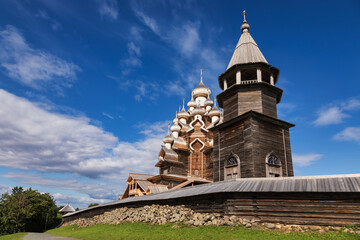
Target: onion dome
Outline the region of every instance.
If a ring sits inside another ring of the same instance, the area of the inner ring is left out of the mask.
[[[188,119],[190,117],[189,113],[185,110],[184,105],[184,99],[183,102],[183,106],[181,110],[177,115],[177,116],[179,119],[183,118]]]
[[[173,120],[174,125],[175,124],[178,124],[179,120],[177,117],[177,111],[176,113],[175,117],[176,116]]]
[[[201,80],[199,84],[196,88],[194,88],[192,92],[193,98],[197,99],[195,98],[202,96],[208,98],[211,94],[211,93],[210,89],[203,84],[202,73],[202,68],[201,70]]]
[[[241,30],[244,32],[248,31],[250,27],[250,26],[247,22],[245,18],[241,27]]]
[[[172,126],[171,126],[170,130],[173,132],[180,132],[181,128],[177,123],[175,124]]]
[[[208,106],[213,106],[213,102],[214,103],[209,97],[205,102],[204,104],[206,108]]]
[[[170,134],[170,122],[168,125],[168,134],[163,138],[163,142],[166,144],[170,144],[171,145],[173,143],[174,139]]]
[[[216,104],[209,112],[209,116],[211,117],[216,116],[220,116],[221,115],[221,111],[216,107]]]
[[[174,140],[174,138],[169,134],[167,135],[163,138],[163,141],[166,145],[167,143],[172,144]]]
[[[191,112],[191,116],[200,115],[204,115],[205,112],[203,108],[202,109],[199,105]]]
[[[196,108],[197,105],[193,98],[188,102],[187,106],[190,108],[192,107],[195,108]]]

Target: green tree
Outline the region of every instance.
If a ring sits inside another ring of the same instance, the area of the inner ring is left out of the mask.
[[[0,235],[27,231],[40,232],[51,226],[53,226],[56,220],[57,210],[53,197],[47,193],[40,193],[36,190],[29,189],[25,190],[21,187],[14,187],[11,194],[6,193],[1,196],[0,201]]]
[[[88,206],[88,208],[99,205],[98,203],[90,203]]]

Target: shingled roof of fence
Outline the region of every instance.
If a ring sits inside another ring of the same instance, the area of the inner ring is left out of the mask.
[[[62,217],[67,217],[96,208],[107,207],[105,206],[121,205],[127,203],[172,199],[195,196],[210,194],[236,192],[240,193],[271,192],[323,192],[335,192],[339,193],[346,192],[355,192],[360,193],[360,174],[348,174],[344,175],[337,175],[294,177],[270,178],[245,178],[229,181],[225,181],[210,183],[168,191],[160,193],[128,198],[107,203],[67,214]]]

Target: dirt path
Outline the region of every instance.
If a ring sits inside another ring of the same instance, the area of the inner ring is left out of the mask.
[[[61,237],[53,236],[49,234],[43,233],[30,233],[23,237],[23,240],[76,240],[72,238]]]

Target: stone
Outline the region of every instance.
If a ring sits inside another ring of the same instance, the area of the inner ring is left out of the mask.
[[[242,221],[245,225],[246,224],[250,222],[248,219],[242,219]]]
[[[269,229],[274,229],[275,228],[275,224],[271,223],[264,223],[264,226]]]
[[[317,231],[323,229],[319,226],[309,226],[310,229],[314,231]]]
[[[252,224],[250,223],[248,223],[244,226],[247,228],[251,228],[252,226]]]
[[[279,224],[276,224],[275,227],[277,229],[281,229],[283,227]]]

